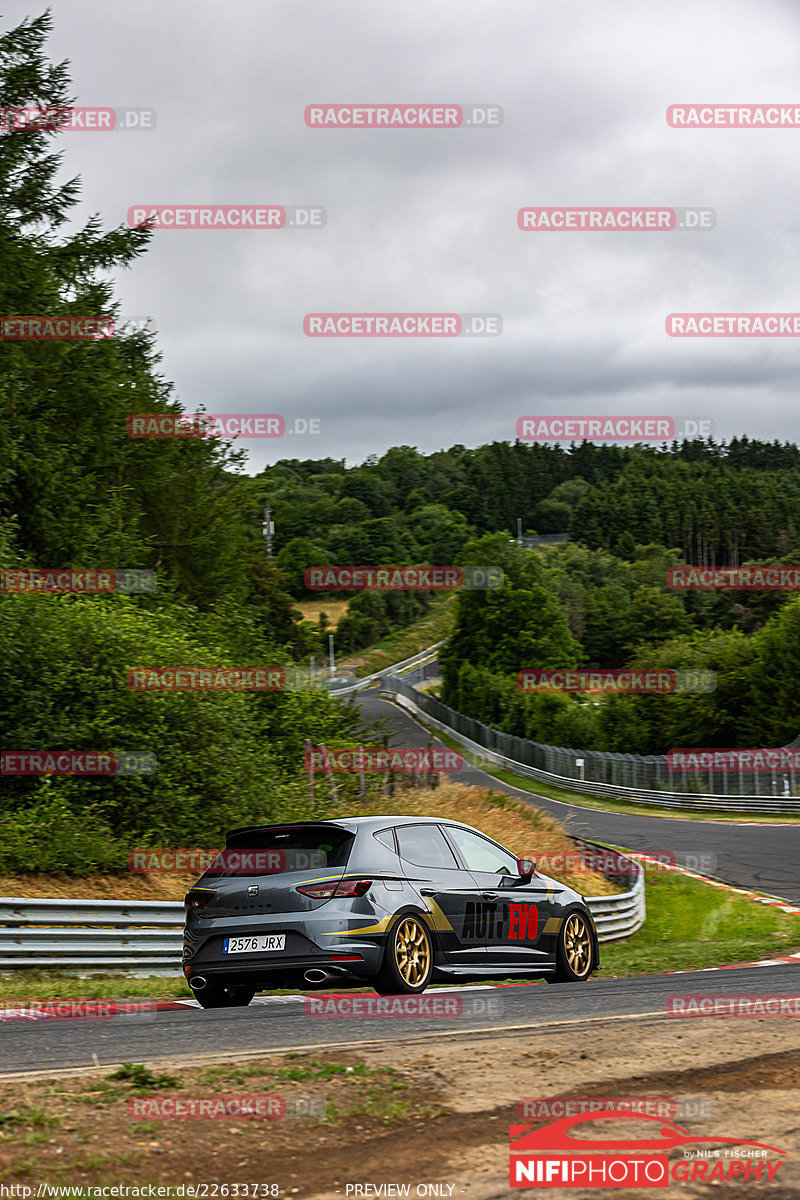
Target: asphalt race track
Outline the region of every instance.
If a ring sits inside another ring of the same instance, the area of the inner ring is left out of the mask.
[[[629,815],[594,810],[545,798],[510,786],[470,765],[452,777],[458,782],[488,786],[532,803],[552,813],[570,832],[588,839],[654,854],[673,852],[680,864],[683,855],[694,856],[713,854],[716,858],[716,869],[703,872],[732,885],[760,891],[800,904],[800,825],[774,824],[742,824],[674,819],[670,817]],[[408,713],[392,702],[379,699],[377,689],[370,689],[355,696],[365,716],[382,719],[393,731],[392,744],[407,746],[427,746],[431,736]],[[535,858],[535,846],[524,850]],[[434,738],[434,744],[443,747],[443,743]],[[798,823],[800,819],[800,803],[798,799]]]
[[[242,1009],[204,1011],[194,1007],[101,1020],[0,1020],[0,1078],[19,1073],[36,1073],[58,1069],[116,1065],[122,1062],[170,1063],[180,1060],[208,1063],[321,1046],[354,1048],[358,1043],[461,1034],[482,1029],[495,1034],[505,1029],[535,1030],[537,1038],[570,1022],[587,1023],[587,1045],[592,1040],[588,1025],[602,1018],[651,1017],[671,1022],[680,1019],[665,1016],[667,996],[682,993],[742,994],[750,990],[788,996],[797,995],[798,966],[780,965],[729,970],[683,973],[603,981],[601,976],[586,984],[526,984],[507,987],[447,988],[446,995],[493,1001],[490,1010],[465,1016],[424,1018],[410,1017],[312,1017],[305,1014],[303,997],[263,997]]]
[[[465,1013],[440,1017],[320,1017],[307,1014],[303,996],[258,997],[249,1008],[202,1011],[194,1001],[170,1009],[113,1016],[106,1020],[0,1019],[0,1078],[79,1068],[106,1067],[124,1062],[207,1063],[317,1047],[353,1046],[372,1042],[511,1030],[535,1030],[537,1038],[572,1022],[577,1036],[591,1039],[591,1022],[632,1018],[667,1021],[667,997],[676,993],[742,994],[751,991],[796,997],[799,965],[777,963],[773,965],[604,980],[600,974],[585,985],[516,984],[511,986],[441,989],[449,997],[462,997]],[[717,856],[716,878],[800,902],[800,880],[796,866],[800,844],[799,826],[737,825],[607,813],[536,797],[504,784],[470,766],[453,778],[461,782],[490,786],[544,807],[576,834],[646,852],[713,853]],[[360,694],[356,699],[366,717],[382,719],[391,728],[395,745],[427,746],[430,735],[397,705],[379,699],[375,689]],[[433,988],[427,996],[443,994]]]

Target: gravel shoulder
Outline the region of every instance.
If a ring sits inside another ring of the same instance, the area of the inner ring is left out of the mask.
[[[516,1194],[508,1186],[508,1125],[529,1120],[517,1115],[520,1100],[543,1097],[651,1097],[679,1104],[677,1123],[698,1137],[728,1136],[770,1143],[786,1151],[786,1160],[766,1194],[776,1197],[800,1196],[800,1031],[791,1019],[662,1019],[591,1020],[505,1034],[439,1039],[434,1035],[364,1049],[280,1055],[210,1068],[158,1067],[158,1072],[176,1075],[177,1083],[144,1089],[97,1074],[0,1085],[0,1179],[81,1184],[149,1181],[169,1184],[259,1181],[278,1185],[280,1195],[322,1200],[399,1194],[380,1185],[409,1185],[408,1194],[488,1200]],[[281,1094],[290,1107],[301,1095],[325,1099],[329,1119],[266,1120],[252,1117],[182,1120],[128,1115],[131,1097]],[[672,1185],[669,1196],[701,1197],[712,1194],[712,1184]],[[578,1200],[597,1195],[597,1190],[569,1189]],[[539,1189],[540,1197],[564,1196],[563,1189]],[[645,1131],[638,1122],[626,1126],[626,1137]],[[586,1134],[603,1135],[593,1122]]]

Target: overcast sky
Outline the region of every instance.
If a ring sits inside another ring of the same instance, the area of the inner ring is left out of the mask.
[[[280,457],[343,457],[352,463],[399,443],[427,450],[514,438],[517,417],[532,414],[650,414],[715,420],[717,435],[798,439],[798,339],[670,339],[663,324],[670,311],[799,312],[800,128],[679,130],[667,126],[666,108],[675,103],[800,103],[800,12],[793,0],[571,1],[565,5],[522,0],[386,4],[384,0],[238,0],[140,0],[135,4],[66,0],[55,3],[51,58],[69,60],[79,105],[146,106],[157,110],[154,132],[64,133],[65,174],[83,177],[81,219],[97,211],[108,228],[124,222],[131,204],[306,204],[325,208],[324,230],[157,230],[147,254],[118,278],[123,314],[153,317],[166,374],[187,411],[265,412],[321,419],[322,435],[245,442],[252,471]],[[536,205],[704,205],[717,211],[717,229],[703,232],[520,232],[517,209]],[[303,317],[311,312],[441,312],[502,314],[503,333],[495,338],[313,339],[303,333]],[[502,127],[446,129],[311,129],[303,123],[306,105],[353,102],[489,104],[502,106]],[[5,27],[43,8],[6,3]]]

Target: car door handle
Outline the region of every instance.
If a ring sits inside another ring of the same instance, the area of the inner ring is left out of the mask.
[[[436,889],[432,888],[420,888],[420,896],[434,896],[436,893]]]
[[[496,892],[481,892],[481,898],[485,900],[491,901],[495,901],[499,898]]]

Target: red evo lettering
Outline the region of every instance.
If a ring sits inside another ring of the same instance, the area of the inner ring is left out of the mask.
[[[510,904],[508,940],[535,940],[538,933],[538,909],[536,905]]]

